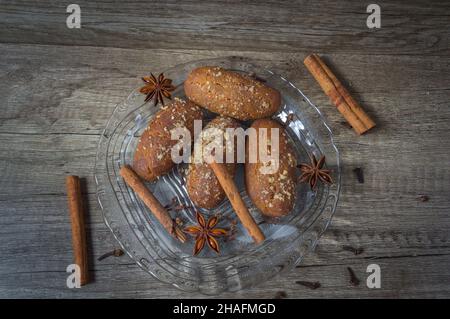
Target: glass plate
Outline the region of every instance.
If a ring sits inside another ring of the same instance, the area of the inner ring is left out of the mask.
[[[269,220],[263,218],[252,204],[245,191],[242,164],[238,170],[236,182],[251,213],[262,229],[267,239],[261,245],[254,245],[238,221],[235,236],[227,241],[220,240],[221,254],[217,255],[206,247],[197,257],[192,255],[194,239],[182,244],[170,236],[125,183],[118,173],[122,165],[132,163],[133,154],[140,135],[159,108],[150,103],[144,103],[144,96],[135,89],[124,102],[117,105],[99,141],[95,170],[98,199],[106,223],[124,250],[140,267],[162,281],[172,284],[182,290],[207,294],[216,294],[226,291],[236,291],[262,282],[282,271],[287,271],[300,263],[306,254],[314,249],[321,235],[327,228],[335,211],[340,189],[340,172],[339,153],[334,143],[331,131],[320,112],[299,89],[286,79],[241,57],[222,58],[196,61],[176,66],[164,72],[165,76],[172,79],[176,89],[172,96],[184,98],[183,83],[190,71],[198,66],[211,65],[254,75],[281,92],[282,106],[273,118],[286,125],[287,132],[294,144],[298,162],[309,162],[309,155],[314,154],[317,158],[325,154],[327,167],[333,171],[334,184],[330,186],[319,183],[318,189],[313,192],[305,182],[297,186],[297,198],[293,211],[283,218]],[[163,205],[170,205],[172,201],[187,208],[172,213],[187,225],[195,223],[195,212],[184,185],[184,166],[177,166],[170,173],[147,185]],[[219,226],[227,227],[237,219],[229,203],[226,199],[216,210],[199,210],[206,215],[218,214],[222,217]]]

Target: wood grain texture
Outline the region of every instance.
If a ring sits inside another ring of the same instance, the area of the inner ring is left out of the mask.
[[[362,54],[409,54],[418,55],[429,54],[446,56],[450,48],[448,22],[450,4],[445,1],[379,1],[382,11],[382,28],[376,31],[366,28],[366,3],[357,0],[345,1],[312,1],[308,0],[280,1],[255,0],[249,1],[152,1],[151,5],[144,1],[126,1],[101,0],[95,2],[84,0],[78,1],[82,15],[82,29],[76,30],[66,28],[66,3],[43,0],[38,4],[31,0],[17,1],[2,2],[0,26],[3,42],[18,43],[78,45],[85,46],[105,46],[109,47],[162,49],[243,50],[298,52],[299,50],[347,53],[358,52]]]
[[[320,108],[332,129],[341,154],[343,168],[341,197],[332,225],[322,238],[318,247],[298,268],[244,292],[221,295],[229,298],[258,297],[272,298],[281,289],[291,298],[328,297],[372,297],[376,298],[449,297],[450,229],[450,151],[446,141],[450,138],[450,30],[448,26],[450,6],[447,1],[414,1],[382,1],[382,29],[370,30],[365,27],[365,4],[355,1],[293,1],[281,3],[273,1],[219,2],[156,2],[150,7],[135,2],[82,1],[82,30],[68,30],[65,25],[65,4],[46,1],[7,1],[0,5],[0,237],[3,243],[0,258],[0,297],[28,297],[93,298],[97,297],[202,298],[199,294],[186,294],[153,278],[139,268],[126,256],[96,261],[98,257],[118,246],[104,223],[96,200],[93,174],[98,139],[115,105],[140,83],[139,77],[151,71],[156,73],[176,64],[198,59],[234,55],[250,57],[292,81]],[[87,221],[91,284],[76,290],[66,288],[66,266],[72,262],[70,226],[63,180],[68,173],[86,177]],[[312,52],[321,53],[332,69],[378,125],[366,135],[357,138],[303,66],[303,59]],[[382,289],[369,289],[365,287],[366,268],[369,263],[378,263],[382,270]],[[350,265],[362,282],[359,287],[351,287],[346,269]],[[323,287],[313,291],[297,284],[298,280],[319,281]],[[353,171],[355,167],[363,167],[365,183],[359,185]],[[356,256],[342,248],[346,245],[364,248],[364,253]],[[424,193],[430,200],[422,203],[417,197]]]

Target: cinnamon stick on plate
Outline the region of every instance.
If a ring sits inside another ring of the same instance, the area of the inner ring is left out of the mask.
[[[249,234],[256,243],[259,243],[265,240],[265,236],[249,212],[234,182],[234,179],[223,164],[217,163],[215,161],[211,161],[210,166],[213,170],[218,180],[229,200],[231,204],[243,225],[246,229]]]
[[[186,240],[186,236],[181,229],[179,229],[173,220],[168,212],[161,204],[145,185],[141,180],[138,175],[134,172],[130,166],[126,165],[120,169],[120,174],[123,178],[129,187],[131,187],[137,195],[144,203],[167,231],[173,236],[179,240],[184,243]]]
[[[84,217],[84,209],[82,199],[80,181],[79,176],[66,176],[66,183],[68,202],[71,220],[72,230],[72,240],[75,263],[80,267],[80,285],[84,285],[88,283],[89,279],[88,274],[88,262]]]
[[[331,71],[321,58],[316,54],[311,54],[304,60],[304,64],[319,84],[324,92],[330,99],[347,121],[359,135],[363,134],[375,126],[375,122],[369,117],[358,103],[354,99],[347,90]]]

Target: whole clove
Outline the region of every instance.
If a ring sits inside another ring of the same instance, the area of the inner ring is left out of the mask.
[[[345,127],[349,129],[350,129],[354,128],[346,121],[341,121],[340,124]]]
[[[364,183],[364,178],[363,169],[361,167],[357,167],[353,169],[353,171],[355,174],[359,183]]]
[[[113,249],[115,250],[106,253],[100,256],[100,257],[96,260],[101,261],[107,258],[112,256],[116,257],[120,257],[120,256],[124,255],[124,251],[121,249]]]
[[[350,279],[350,284],[352,284],[352,286],[357,287],[355,286],[359,286],[360,282],[360,280],[359,280],[351,267],[347,267],[348,273],[349,271]]]
[[[192,206],[182,204],[178,204],[176,197],[172,198],[171,203],[164,205],[164,208],[169,211],[175,211],[177,212],[186,209],[190,208]]]
[[[295,283],[300,285],[304,286],[313,290],[320,288],[321,286],[320,282],[316,282],[302,281],[295,281]]]
[[[364,252],[364,249],[360,247],[356,248],[351,246],[344,246],[341,248],[345,251],[348,251],[353,253],[355,255],[359,255]]]

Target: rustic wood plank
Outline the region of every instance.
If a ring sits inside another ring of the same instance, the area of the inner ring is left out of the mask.
[[[283,3],[272,1],[210,2],[200,5],[195,1],[154,1],[150,7],[135,1],[126,3],[107,0],[95,2],[81,1],[83,28],[79,30],[68,30],[65,25],[65,4],[46,1],[16,0],[1,4],[0,11],[0,110],[0,237],[3,243],[0,259],[0,297],[165,297],[180,298],[205,296],[184,293],[153,278],[141,270],[126,256],[97,262],[96,258],[117,246],[101,217],[92,176],[98,138],[115,105],[139,84],[139,77],[149,71],[158,72],[176,64],[198,59],[232,55],[249,57],[285,76],[304,91],[321,109],[332,129],[341,154],[343,169],[341,198],[332,226],[322,238],[319,247],[298,268],[252,289],[222,296],[232,298],[261,297],[272,298],[280,289],[292,298],[325,297],[448,297],[450,293],[448,283],[450,208],[450,150],[444,142],[450,137],[448,97],[450,91],[449,30],[450,3],[440,1],[382,2],[382,29],[370,30],[366,28],[365,4],[355,1],[292,1]],[[64,190],[64,178],[67,173],[86,177],[89,214],[88,222],[91,262],[90,269],[95,278],[94,283],[76,291],[67,289],[65,267],[71,262],[70,227]],[[341,123],[342,119],[302,65],[303,58],[313,51],[323,53],[332,67],[347,83],[351,91],[377,122],[377,128],[365,136],[357,137]],[[365,268],[370,263],[378,263],[382,269],[382,289],[365,288]],[[351,266],[363,283],[353,288],[348,281],[346,266]],[[313,291],[297,284],[296,280],[321,281],[322,287]],[[358,184],[352,170],[356,167],[364,168],[365,184]],[[343,249],[344,244],[365,249],[358,257]],[[417,199],[422,193],[431,199],[425,203]]]
[[[395,154],[397,145],[373,144],[379,155],[375,156],[367,145],[352,150],[349,146],[342,146],[344,163],[341,209],[351,209],[357,214],[355,222],[370,223],[372,216],[374,221],[388,227],[400,227],[404,225],[416,227],[418,222],[429,221],[431,226],[438,219],[447,223],[437,224],[433,227],[448,227],[449,218],[447,211],[450,205],[450,197],[448,191],[450,176],[448,168],[429,167],[430,157],[438,160],[450,151],[445,148],[438,148],[437,155],[418,155],[414,157],[414,162],[400,167],[395,161],[395,157],[387,154]],[[64,175],[71,174],[87,177],[88,191],[94,193],[93,172],[97,147],[98,136],[94,135],[62,134],[50,135],[17,134],[0,134],[0,162],[2,169],[0,183],[0,199],[18,198],[29,195],[63,194]],[[358,184],[351,169],[364,162],[365,174],[365,184]],[[421,194],[427,194],[432,199],[428,202],[422,203],[416,198]],[[395,219],[407,213],[408,218],[400,225],[395,225]],[[368,215],[367,206],[373,214],[379,212],[386,217]]]
[[[74,134],[41,135],[25,134],[0,134],[2,178],[0,208],[2,212],[0,235],[6,244],[3,248],[0,265],[0,294],[7,296],[114,297],[201,297],[201,295],[186,295],[169,286],[158,282],[139,269],[126,257],[98,262],[94,259],[117,246],[102,220],[100,209],[96,202],[94,183],[91,178],[97,137]],[[444,186],[433,188],[430,201],[424,203],[417,201],[415,193],[420,190],[411,188],[408,194],[402,187],[386,188],[382,174],[366,174],[366,183],[358,186],[350,168],[344,170],[342,197],[332,227],[322,239],[316,254],[312,255],[296,270],[287,276],[279,277],[262,286],[251,290],[248,296],[271,298],[276,290],[287,290],[289,297],[306,297],[318,295],[295,285],[295,280],[322,278],[321,283],[330,289],[320,291],[327,296],[341,297],[382,296],[386,297],[417,296],[441,296],[449,292],[441,284],[445,277],[450,245],[448,236],[450,199]],[[71,262],[70,227],[63,188],[64,175],[68,173],[87,177],[87,192],[89,212],[88,231],[90,238],[91,269],[96,279],[95,283],[82,292],[69,291],[64,285],[66,276],[64,269]],[[389,289],[381,291],[357,290],[345,285],[345,266],[352,265],[363,274],[362,270],[368,263],[389,260],[382,265],[389,270]],[[429,262],[419,277],[423,285],[408,291],[415,274],[411,268],[403,269],[411,262],[414,269],[424,268],[425,261]],[[355,256],[341,248],[345,245],[364,248],[363,254]],[[393,181],[400,180],[396,174],[410,175],[393,167],[387,170]],[[424,279],[425,274],[433,278],[429,285]],[[54,169],[59,163],[64,163],[64,169]],[[370,163],[370,158],[361,158],[362,163]],[[432,180],[432,176],[425,174],[424,181]],[[20,288],[13,285],[21,282]]]
[[[448,66],[437,59],[422,60],[414,57],[376,57],[334,55],[330,57],[338,70],[345,70],[347,77],[352,79],[352,90],[365,98],[363,102],[382,124],[377,130],[360,138],[355,137],[352,131],[339,123],[343,121],[301,66],[302,54],[287,54],[271,61],[273,55],[243,52],[246,56],[255,56],[263,64],[273,63],[280,73],[289,74],[297,85],[305,85],[310,95],[326,114],[334,130],[344,163],[342,196],[333,226],[322,240],[317,252],[302,264],[317,270],[321,278],[332,278],[337,268],[346,270],[343,265],[373,258],[411,258],[415,256],[445,256],[449,253],[448,232],[450,199],[448,195],[449,169],[429,165],[430,159],[446,163],[450,150],[438,143],[440,136],[448,136],[448,109],[443,107],[447,101],[447,73]],[[2,49],[13,63],[2,63],[2,74],[7,74],[10,96],[19,96],[20,82],[28,77],[17,72],[10,77],[10,70],[22,66],[27,58],[36,79],[31,87],[39,87],[39,79],[46,81],[41,87],[44,91],[32,107],[9,98],[4,108],[11,111],[22,106],[17,118],[3,120],[0,129],[1,198],[2,222],[2,235],[10,244],[3,254],[1,272],[4,292],[11,293],[12,280],[31,280],[30,289],[17,289],[17,296],[31,296],[37,287],[41,296],[76,296],[64,287],[64,269],[71,258],[66,204],[62,186],[66,173],[87,176],[91,219],[89,227],[93,236],[91,254],[96,257],[117,245],[102,222],[100,212],[95,200],[92,175],[98,136],[115,104],[122,99],[123,86],[130,90],[138,83],[135,76],[127,73],[128,62],[122,61],[124,56],[133,57],[134,73],[138,73],[147,52],[115,49],[108,60],[115,62],[116,68],[111,71],[108,63],[96,64],[105,49],[92,47],[72,59],[66,58],[67,48],[63,47],[1,45]],[[82,296],[156,296],[147,291],[164,291],[163,296],[186,296],[167,285],[157,282],[125,259],[112,259],[106,264],[118,265],[119,278],[98,280],[93,292],[83,291]],[[157,52],[159,61],[167,67],[172,63],[168,56],[180,63],[196,57],[199,51],[161,51]],[[275,290],[291,286],[286,276],[267,283],[268,288],[254,288],[254,296],[271,297]],[[71,91],[74,84],[77,100],[52,102],[52,84],[56,82],[61,90]],[[446,292],[425,284],[418,292],[409,292],[415,296],[440,295]],[[342,245],[365,247],[364,255],[355,258],[342,250]],[[406,283],[397,278],[397,285],[379,295],[396,297]],[[365,185],[357,184],[352,169],[361,165],[365,172]],[[92,268],[99,278],[110,276],[112,270],[103,270],[103,265],[94,261]],[[290,297],[308,297],[312,293],[290,288],[286,288]],[[70,75],[82,65],[87,74],[77,73],[79,86],[70,81]],[[391,76],[386,78],[379,66],[390,60]],[[353,289],[339,293],[325,292],[330,296],[358,296]],[[399,154],[415,159],[399,166],[395,161]],[[427,193],[432,200],[425,203],[417,202],[417,195]],[[407,86],[401,83],[401,69],[409,73]],[[138,289],[128,283],[136,280],[146,282]],[[365,77],[365,68],[373,69],[373,77]],[[315,278],[310,273],[304,277],[295,274],[288,278]],[[428,83],[431,94],[418,89]],[[39,61],[39,55],[48,55],[48,62]],[[57,281],[44,282],[50,276],[59,277]],[[105,85],[101,82],[102,77],[113,79]],[[445,264],[435,263],[439,269],[445,269]],[[222,54],[214,52],[203,56],[208,57]],[[31,119],[31,125],[18,126]],[[361,64],[360,68],[355,68],[351,62]],[[51,124],[53,112],[57,121]],[[395,268],[398,277],[403,270]],[[409,116],[415,112],[420,118]],[[117,101],[107,101],[111,96]],[[63,119],[62,125],[54,124]]]
[[[325,1],[292,1],[280,3],[276,1],[215,1],[199,3],[195,1],[152,1],[151,5],[143,1],[122,2],[110,0],[92,2],[85,0],[78,1],[82,15],[82,29],[70,29],[66,28],[66,3],[57,3],[49,0],[43,1],[18,0],[5,2],[0,9],[0,42],[44,44],[55,44],[133,48],[170,49],[243,50],[296,52],[300,50],[366,54],[379,54],[446,55],[450,47],[448,23],[450,4],[444,1],[383,1],[380,5],[382,9],[382,28],[377,30],[368,29],[366,25],[366,4],[356,0],[343,2]]]
[[[70,290],[65,287],[65,268],[71,261],[72,257],[70,245],[70,227],[66,207],[66,199],[64,195],[36,195],[29,198],[4,201],[0,201],[0,209],[6,217],[1,220],[0,234],[5,241],[2,251],[2,260],[0,268],[0,296],[7,297],[168,297],[203,297],[198,294],[185,294],[170,286],[159,282],[141,270],[126,257],[105,259],[102,263],[95,260],[102,254],[116,246],[109,232],[101,219],[99,209],[95,202],[95,195],[88,195],[89,205],[88,232],[90,239],[91,272],[95,275],[95,282],[79,290]],[[430,297],[444,296],[450,291],[447,284],[448,274],[445,270],[449,261],[450,250],[448,239],[439,241],[438,237],[448,235],[446,230],[431,233],[417,231],[407,232],[386,231],[373,234],[370,230],[353,231],[353,227],[334,225],[321,241],[316,254],[309,256],[299,268],[276,278],[256,288],[245,291],[245,296],[271,298],[278,289],[286,291],[289,297],[317,297],[325,295],[331,297]],[[381,290],[371,290],[364,287],[364,280],[360,287],[354,288],[349,285],[345,268],[351,266],[362,281],[365,277],[365,269],[369,263],[378,263],[382,269],[383,286]],[[323,287],[319,290],[311,291],[295,284],[296,280],[320,281]],[[341,245],[349,245],[366,248],[361,255],[355,256],[343,250]],[[345,211],[340,214],[341,225],[343,218],[349,219],[353,216]],[[222,297],[239,298],[244,292],[235,296],[225,293]]]
[[[49,269],[54,271],[64,269],[71,259],[70,225],[65,194],[43,194],[0,200],[0,208],[3,214],[1,221],[0,235],[5,239],[0,266],[0,274],[5,274],[20,269],[24,272],[43,272]],[[333,263],[339,263],[364,259],[430,255],[441,255],[450,254],[450,239],[448,235],[448,224],[416,229],[415,225],[403,224],[392,225],[388,228],[382,223],[390,216],[380,214],[358,218],[357,206],[355,209],[339,209],[330,229],[326,233],[317,249],[317,253],[311,256],[301,266],[321,266]],[[103,220],[100,209],[97,203],[95,194],[86,194],[89,215],[87,219],[91,256],[97,258],[117,245],[110,234]],[[363,254],[356,256],[342,248],[347,245],[364,248]],[[410,217],[418,223],[419,212],[412,211]],[[95,268],[104,264],[95,262],[91,265]],[[33,259],[32,263],[26,262]]]
[[[312,77],[307,73],[302,61],[309,52],[289,53],[265,53],[257,52],[178,50],[139,50],[100,48],[0,44],[0,80],[5,84],[0,87],[0,93],[3,98],[0,102],[0,132],[11,133],[62,134],[100,134],[115,105],[120,102],[135,88],[140,85],[140,76],[149,72],[159,72],[177,64],[203,58],[237,55],[251,58],[288,78],[316,103],[326,115],[338,138],[344,138],[343,144],[359,140],[348,130],[340,124],[344,120],[330,104]],[[378,143],[387,143],[384,134],[400,139],[405,138],[413,139],[416,134],[432,139],[447,134],[449,130],[447,123],[450,117],[447,106],[450,87],[450,65],[447,59],[428,57],[326,54],[326,58],[343,79],[348,79],[350,89],[378,123],[377,134],[369,134],[361,140],[377,139]]]
[[[449,294],[447,266],[450,259],[449,252],[437,252],[432,248],[422,255],[418,254],[395,256],[374,255],[368,250],[357,256],[343,251],[339,245],[350,242],[340,238],[338,246],[332,237],[339,228],[334,227],[324,237],[317,253],[306,259],[302,266],[296,269],[256,287],[239,293],[225,293],[220,297],[233,298],[272,298],[278,290],[285,291],[290,298],[333,297],[397,297],[445,297]],[[95,275],[93,283],[84,287],[80,290],[71,290],[65,287],[66,274],[64,269],[71,260],[69,226],[62,220],[67,219],[57,206],[65,204],[64,195],[51,200],[55,207],[48,209],[48,201],[34,197],[25,204],[18,202],[12,206],[23,206],[21,211],[37,203],[36,211],[45,208],[50,212],[40,218],[46,221],[37,223],[43,228],[38,231],[31,221],[29,227],[21,227],[20,230],[27,230],[19,241],[28,247],[17,245],[17,235],[14,242],[7,246],[3,254],[10,255],[14,251],[13,260],[1,263],[0,274],[0,297],[46,297],[95,298],[102,297],[165,298],[205,298],[199,294],[186,294],[169,285],[161,283],[141,270],[126,257],[112,258],[99,262],[95,261],[90,271]],[[96,257],[112,248],[110,235],[95,213],[89,224],[89,233],[93,234],[91,254]],[[382,268],[382,289],[369,289],[365,287],[366,266],[375,262]],[[348,266],[352,267],[361,281],[360,287],[351,287],[346,270]],[[386,235],[378,244],[376,240],[370,240],[369,249],[392,249]],[[319,281],[322,287],[314,291],[294,283],[299,280]],[[408,245],[424,244],[416,240]],[[46,246],[39,245],[45,237]]]

